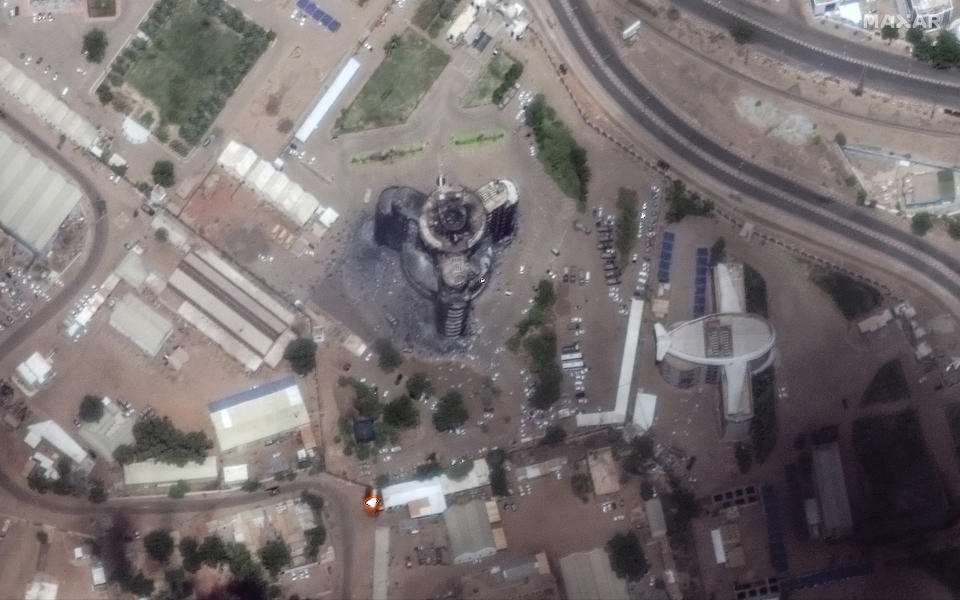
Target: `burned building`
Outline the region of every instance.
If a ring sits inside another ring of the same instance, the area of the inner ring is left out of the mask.
[[[433,302],[437,332],[446,337],[460,337],[466,332],[472,300],[480,294],[487,284],[497,251],[509,244],[515,230],[518,195],[516,185],[507,180],[495,180],[485,185],[476,192],[465,187],[449,184],[441,177],[437,188],[429,196],[409,187],[388,187],[379,195],[374,222],[374,239],[378,245],[390,248],[399,254],[401,268],[406,279],[417,292]]]

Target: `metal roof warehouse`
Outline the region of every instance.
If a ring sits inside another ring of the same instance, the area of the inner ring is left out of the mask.
[[[36,251],[47,246],[54,238],[60,225],[74,209],[81,197],[80,190],[58,173],[50,169],[38,158],[0,131],[0,223],[20,241]]]
[[[309,423],[309,415],[295,377],[290,375],[210,403],[208,407],[220,450],[225,451],[298,428]]]

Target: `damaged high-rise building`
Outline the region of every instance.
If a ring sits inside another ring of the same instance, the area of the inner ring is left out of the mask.
[[[497,252],[509,245],[516,227],[518,191],[514,182],[496,179],[475,192],[465,187],[449,184],[441,177],[437,188],[429,196],[409,187],[390,187],[383,190],[378,199],[374,225],[374,239],[379,245],[388,247],[399,253],[401,267],[407,280],[419,293],[434,301],[437,333],[449,338],[465,335],[472,302],[486,287]]]

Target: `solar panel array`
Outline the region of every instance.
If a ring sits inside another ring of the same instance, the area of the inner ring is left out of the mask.
[[[790,499],[790,510],[794,533],[798,539],[805,541],[809,540],[810,536],[809,529],[806,519],[805,503],[802,483],[800,471],[797,463],[790,463],[785,466],[786,472],[786,477]]]
[[[309,0],[298,0],[297,7],[306,14],[310,16],[316,21],[334,33],[340,29],[341,23],[332,16],[328,14]]]
[[[670,277],[670,268],[672,260],[672,255],[675,239],[674,233],[670,232],[664,232],[658,269],[658,281],[661,283],[669,283]]]
[[[695,286],[693,315],[695,319],[702,316],[706,313],[706,291],[709,256],[709,248],[697,248],[696,253]]]
[[[831,582],[840,581],[851,578],[865,576],[873,573],[874,569],[874,565],[872,561],[864,560],[823,570],[817,572],[799,575],[788,581],[786,586],[790,589],[801,589],[814,587],[818,587]]]
[[[788,559],[779,514],[779,505],[777,496],[773,487],[768,484],[762,484],[761,491],[768,532],[769,553],[772,566],[778,573],[788,571]]]

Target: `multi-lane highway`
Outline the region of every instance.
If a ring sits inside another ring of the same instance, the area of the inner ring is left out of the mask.
[[[851,35],[845,27],[838,36],[769,12],[742,0],[673,0],[673,4],[679,9],[725,29],[739,18],[755,26],[751,44],[762,46],[772,55],[781,54],[788,58],[848,80],[858,81],[862,75],[865,86],[895,95],[910,97],[960,109],[960,73],[936,69],[909,56],[872,48],[866,44],[846,39]]]
[[[584,0],[550,0],[550,5],[566,38],[608,96],[640,126],[675,154],[702,173],[734,190],[805,220],[823,229],[825,243],[831,235],[845,237],[859,244],[882,251],[897,262],[924,275],[955,296],[960,295],[960,261],[919,238],[874,217],[871,211],[833,200],[785,176],[748,161],[709,137],[676,114],[639,80],[621,60]]]

